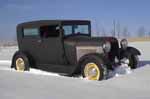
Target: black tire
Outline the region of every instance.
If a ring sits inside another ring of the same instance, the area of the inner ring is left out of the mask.
[[[99,75],[98,79],[95,80],[103,80],[105,78],[107,69],[104,67],[104,63],[102,59],[102,58],[99,57],[95,55],[92,55],[90,56],[82,62],[81,67],[81,72],[84,79],[86,77],[84,72],[85,68],[88,63],[92,63],[96,64],[100,72],[100,77]],[[91,80],[91,79],[90,78],[90,80]]]
[[[132,69],[136,69],[138,64],[139,60],[137,55],[131,55],[129,59],[129,65],[131,68]]]
[[[24,53],[20,52],[19,52],[14,56],[13,60],[13,64],[16,71],[17,69],[17,67],[16,63],[17,59],[21,58],[22,59],[23,59],[25,65],[24,66],[24,70],[22,71],[29,71],[30,67],[29,59],[28,58]]]

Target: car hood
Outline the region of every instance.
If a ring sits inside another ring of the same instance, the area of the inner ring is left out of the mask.
[[[68,37],[64,39],[64,42],[67,43],[72,44],[70,45],[74,44],[72,45],[83,46],[81,45],[86,46],[86,45],[89,46],[97,46],[101,45],[105,42],[107,41],[111,43],[116,42],[118,42],[116,38],[112,37],[96,37],[82,36],[71,36],[73,37]]]

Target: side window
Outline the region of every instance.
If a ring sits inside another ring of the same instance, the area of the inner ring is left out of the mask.
[[[76,25],[74,26],[75,30],[75,33],[78,33],[89,34],[89,29],[88,25]]]
[[[24,36],[39,36],[39,32],[38,28],[24,28],[23,31]]]
[[[59,37],[60,33],[59,30],[60,30],[58,25],[47,25],[49,26],[44,26],[40,27],[40,36],[43,38],[55,37]]]
[[[66,26],[63,26],[64,34],[65,35],[67,36],[68,35],[72,34],[73,32],[72,26],[68,26],[70,25]]]

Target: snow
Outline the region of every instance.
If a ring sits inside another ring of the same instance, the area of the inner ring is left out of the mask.
[[[115,72],[117,75],[118,77],[118,75],[129,74],[132,72],[130,66],[129,68],[128,64],[122,64],[116,68],[115,71]]]
[[[54,73],[52,73],[40,70],[31,68],[30,71],[26,71],[23,73],[28,74],[41,75],[55,76],[60,76],[58,74]],[[12,69],[9,67],[7,67],[11,65],[11,61],[7,60],[0,60],[0,65],[4,65],[2,66],[0,66],[0,70],[10,71],[14,72],[18,72],[16,70]]]
[[[3,65],[10,65],[11,63],[11,61],[9,60],[0,60],[0,64]]]
[[[107,99],[150,99],[150,76],[149,78],[150,72],[150,56],[149,52],[150,48],[146,46],[150,44],[150,42],[134,42],[129,44],[141,50],[142,55],[140,58],[141,61],[140,68],[137,69],[132,71],[132,73],[128,73],[125,75],[119,75],[118,77],[114,77],[110,79],[101,81],[90,81],[85,79],[79,78],[68,77],[60,76],[57,74],[47,72],[35,69],[31,69],[30,72],[18,72],[12,69],[10,69],[11,59],[13,54],[17,49],[17,47],[14,47],[0,48],[0,98],[3,99],[36,99],[34,98],[41,99],[81,99],[79,98],[86,99],[98,99],[102,98]]]
[[[10,61],[11,60],[13,55],[15,52],[16,50],[17,52],[18,47],[14,46],[10,47],[0,47],[0,60],[9,60]]]
[[[140,98],[149,99],[150,97],[149,93],[150,91],[150,81],[149,76],[150,66],[145,66],[133,72],[132,74],[120,76],[116,78],[111,79],[98,82],[99,81],[90,81],[84,80],[77,78],[64,77],[56,76],[50,76],[38,75],[38,76],[30,74],[26,74],[18,72],[12,72],[4,71],[0,70],[1,75],[0,76],[1,81],[0,84],[0,95],[2,99],[10,99],[8,98],[15,99],[36,99],[34,98],[43,99],[77,99],[75,98],[81,99],[79,98],[86,99],[97,99],[101,98],[108,99],[142,99]]]
[[[150,45],[149,47],[150,43],[150,42],[146,41],[148,42],[133,42],[129,43],[130,46],[134,46],[135,48],[139,49],[142,54],[140,57],[140,60],[149,61],[150,59],[149,50],[150,52]]]

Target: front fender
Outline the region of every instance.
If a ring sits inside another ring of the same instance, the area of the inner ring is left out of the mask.
[[[73,74],[77,75],[80,74],[81,74],[81,66],[84,61],[89,58],[93,56],[97,56],[101,58],[102,60],[102,62],[103,60],[105,64],[105,60],[107,60],[105,56],[105,54],[94,53],[90,53],[85,55],[84,55],[81,57],[80,58],[77,62],[77,64],[74,70]]]
[[[103,60],[104,64],[108,64],[109,62],[108,56],[107,58],[106,55],[104,53],[98,54],[100,53],[89,53],[91,54],[87,54],[81,57],[78,62],[78,66],[79,66],[83,63],[82,62],[88,58],[92,57],[93,56],[97,56],[102,59],[102,62]]]
[[[85,55],[84,55],[81,57],[80,58],[78,62],[79,63],[83,61],[85,59],[86,59],[92,55],[100,55],[96,53],[90,53]],[[101,54],[101,56],[102,56],[102,55]]]
[[[127,47],[127,51],[133,54],[134,55],[141,55],[141,52],[137,49],[133,47]]]

